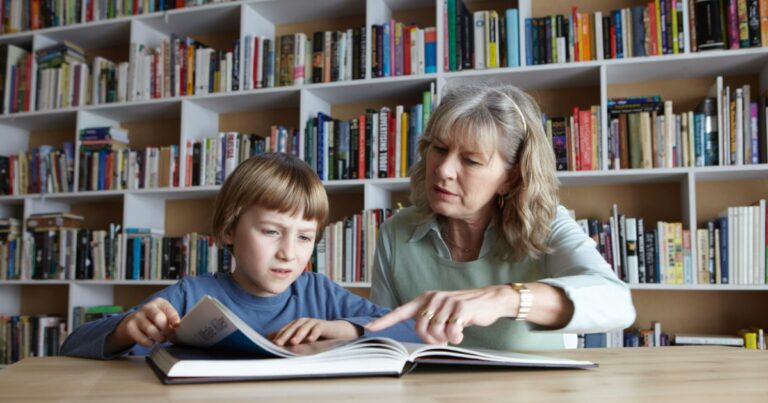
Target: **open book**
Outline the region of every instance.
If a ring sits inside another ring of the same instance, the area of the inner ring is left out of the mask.
[[[186,383],[314,377],[366,376],[381,375],[400,376],[420,363],[549,368],[585,368],[596,367],[595,363],[476,348],[406,343],[383,337],[360,338],[353,340],[329,340],[284,347],[276,345],[255,331],[215,298],[206,295],[184,316],[176,330],[175,344],[168,347],[157,346],[146,359],[164,383]]]

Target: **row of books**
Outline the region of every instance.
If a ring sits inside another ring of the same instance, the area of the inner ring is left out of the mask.
[[[648,4],[613,10],[605,13],[598,11],[593,13],[581,12],[574,6],[570,15],[554,15],[525,19],[526,63],[529,65],[623,58],[656,55],[684,53],[685,43],[683,35],[682,1],[670,0],[649,1]]]
[[[602,138],[602,129],[600,123],[600,106],[592,106],[586,110],[574,106],[572,116],[554,117],[543,116],[544,127],[554,151],[557,171],[603,170],[602,150],[604,146]]]
[[[173,280],[188,276],[195,276],[207,273],[222,272],[231,272],[234,268],[234,261],[230,253],[225,249],[217,246],[210,235],[190,233],[180,237],[167,237],[159,230],[147,228],[126,228],[127,240],[124,269],[117,273],[117,279],[134,280]]]
[[[54,2],[45,0],[5,0],[0,3],[0,33],[13,33],[103,20],[135,15],[140,15],[205,4],[226,2],[231,0],[148,0],[136,1],[114,0],[62,0]]]
[[[282,152],[300,155],[299,149],[306,141],[298,130],[275,125],[271,127],[269,135],[247,134],[232,131],[226,132],[219,132],[218,135],[197,140],[189,140],[186,145],[186,181],[185,186],[206,186],[221,185],[229,174],[242,162],[253,156],[266,152]]]
[[[0,315],[0,365],[7,365],[28,357],[58,356],[59,347],[66,337],[67,333],[66,319],[61,316],[53,315],[18,315],[8,316]]]
[[[663,331],[660,321],[653,321],[650,328],[641,329],[636,327],[612,332],[584,334],[579,334],[578,348],[606,348],[645,347],[700,345],[718,345],[736,347],[743,347],[749,349],[766,350],[765,334],[762,328],[754,327],[739,330],[736,334],[731,335],[687,333],[680,333],[670,334]]]
[[[682,223],[677,222],[671,223],[659,221],[655,226],[647,224],[643,218],[629,217],[619,213],[618,207],[615,203],[612,207],[608,222],[602,222],[597,219],[577,219],[583,230],[595,241],[597,249],[613,269],[617,276],[629,284],[648,283],[671,284],[697,284],[691,253],[691,231],[683,229]]]
[[[692,50],[727,49],[733,49],[768,46],[768,4],[759,0],[698,0],[689,2],[689,19]]]
[[[318,174],[322,180],[404,177],[418,158],[417,151],[418,140],[425,128],[434,107],[434,86],[422,93],[422,102],[407,109],[401,105],[391,108],[386,106],[379,109],[366,109],[365,113],[350,120],[339,120],[323,113],[309,119],[306,124],[302,143],[306,147],[300,147],[300,158],[304,159]]]
[[[518,9],[512,8],[503,11],[491,10],[479,10],[471,12],[462,0],[445,0],[443,19],[446,28],[442,39],[444,50],[443,62],[445,71],[457,71],[469,69],[480,69],[506,67],[514,67],[520,65],[518,25],[519,16]]]
[[[377,236],[380,225],[394,213],[391,209],[368,209],[354,215],[346,217],[340,221],[330,223],[325,229],[323,235],[314,251],[309,270],[320,273],[337,282],[370,282]]]
[[[387,77],[418,74],[433,73],[437,72],[437,36],[435,27],[420,28],[414,24],[399,22],[392,19],[388,22],[383,24],[376,24],[371,26],[372,66],[372,77]]]
[[[33,148],[28,152],[22,152],[18,154],[6,156],[0,156],[0,194],[9,195],[17,195],[37,193],[51,193],[72,191],[74,184],[74,145],[70,142],[65,142],[62,149],[56,149],[48,144]]]
[[[755,284],[760,285],[768,283],[768,241],[765,230],[768,226],[768,213],[765,199],[761,199],[752,205],[729,207],[721,212],[716,220],[706,221],[706,228],[701,228],[696,230],[697,260],[698,272],[704,275],[699,278],[699,283],[726,284]]]

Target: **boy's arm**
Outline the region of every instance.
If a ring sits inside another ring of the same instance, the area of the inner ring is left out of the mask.
[[[115,352],[108,351],[106,341],[108,336],[115,331],[123,319],[130,314],[136,311],[145,303],[159,297],[166,299],[175,307],[178,312],[183,313],[181,309],[184,299],[183,279],[175,284],[168,287],[149,297],[142,303],[121,314],[91,322],[86,323],[80,326],[66,338],[59,351],[60,355],[107,360],[116,358],[130,353],[134,355],[147,355],[152,349],[136,344],[121,351]]]
[[[368,300],[357,295],[347,290],[324,277],[324,286],[327,290],[331,311],[336,313],[337,317],[333,318],[329,317],[328,320],[344,320],[353,324],[359,327],[361,336],[366,337],[380,336],[392,338],[399,341],[408,342],[421,342],[414,328],[414,321],[412,320],[402,322],[387,329],[377,332],[369,332],[362,327],[369,322],[390,312],[390,310],[376,305]]]

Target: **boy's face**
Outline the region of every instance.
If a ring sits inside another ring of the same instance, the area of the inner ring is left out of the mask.
[[[252,294],[261,297],[269,297],[277,295],[286,290],[304,270],[312,254],[318,225],[317,221],[308,221],[303,218],[303,212],[293,215],[265,209],[255,205],[247,209],[239,218],[233,233],[228,235],[226,241],[233,244],[236,267],[233,276],[240,286]]]

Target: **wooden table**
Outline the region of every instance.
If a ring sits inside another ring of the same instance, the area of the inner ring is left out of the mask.
[[[668,347],[660,348],[561,350],[537,354],[596,361],[601,367],[587,370],[487,370],[472,368],[423,368],[400,378],[381,377],[231,383],[166,386],[162,384],[142,358],[126,358],[113,361],[99,361],[62,357],[30,358],[0,370],[0,401],[126,401],[139,402],[192,400],[226,402],[238,400],[283,402],[294,401],[306,403],[356,401],[387,402],[399,401],[420,402],[476,402],[480,401],[539,402],[641,402],[648,403],[671,402],[729,402],[768,402],[768,352],[724,347]]]

